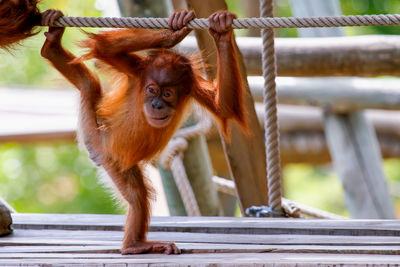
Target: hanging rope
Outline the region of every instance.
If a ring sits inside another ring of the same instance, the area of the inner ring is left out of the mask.
[[[160,162],[165,168],[171,169],[173,176],[187,213],[190,216],[201,216],[201,214],[196,198],[186,173],[185,167],[182,160],[183,156],[183,152],[187,149],[188,141],[200,135],[207,133],[212,126],[212,122],[207,116],[198,123],[192,126],[179,129],[163,151],[160,158]]]
[[[279,137],[277,117],[277,102],[275,78],[276,76],[276,68],[274,46],[274,33],[272,28],[265,28],[261,32],[263,42],[262,61],[262,66],[264,81],[264,88],[263,99],[265,111],[264,114],[264,118],[266,153],[267,173],[268,189],[269,193],[268,198],[268,204],[270,208],[278,213],[282,211],[281,200],[281,187],[279,141]],[[273,14],[273,4],[272,0],[260,0],[260,14],[264,17],[271,17]]]
[[[346,16],[309,17],[286,17],[264,18],[241,18],[233,20],[233,28],[237,29],[256,28],[298,28],[321,27],[333,27],[356,26],[389,26],[400,25],[400,14],[390,14],[386,15],[368,15]],[[131,18],[109,17],[68,17],[64,16],[59,18],[52,26],[65,27],[100,27],[123,28],[140,28],[163,29],[169,28],[167,18]],[[188,28],[199,29],[207,29],[209,26],[208,19],[204,18],[194,19],[188,23]],[[50,25],[41,25],[45,27]]]
[[[168,145],[165,149],[162,155],[161,162],[165,168],[171,169],[174,179],[176,185],[180,194],[188,216],[201,216],[200,210],[190,183],[182,160],[183,156],[183,151],[187,149],[188,143],[184,138],[178,137],[171,140]]]

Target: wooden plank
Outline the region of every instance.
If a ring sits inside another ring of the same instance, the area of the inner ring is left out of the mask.
[[[78,255],[84,253],[108,254],[109,253],[120,254],[120,245],[109,246],[101,245],[67,245],[62,244],[60,245],[34,245],[27,246],[23,245],[19,246],[18,245],[14,246],[5,246],[0,248],[0,258],[9,258],[9,253],[24,253],[27,257],[29,253],[73,253]]]
[[[50,254],[32,255],[32,257],[25,257],[22,255],[7,259],[0,259],[0,264],[5,265],[12,265],[26,264],[29,266],[36,266],[39,264],[53,264],[58,266],[68,264],[97,264],[101,263],[106,264],[162,264],[162,266],[169,266],[169,264],[176,264],[195,266],[203,266],[206,264],[216,264],[216,266],[239,266],[239,264],[253,264],[260,263],[264,266],[300,266],[297,264],[305,264],[302,266],[336,266],[332,264],[349,264],[347,266],[351,264],[374,266],[374,264],[379,264],[379,266],[391,264],[400,264],[400,258],[396,255],[361,255],[349,254],[339,255],[335,254],[315,253],[302,254],[298,253],[204,253],[199,254],[164,255],[156,254],[132,255],[127,256],[109,257],[111,254],[96,255],[97,257],[91,258],[92,254],[82,254],[80,258],[72,258],[70,254],[64,254],[56,255]]]
[[[206,233],[180,232],[149,232],[149,240],[175,241],[184,254],[178,255],[164,255],[154,254],[121,256],[119,250],[123,234],[121,230],[125,217],[121,215],[60,214],[13,214],[14,221],[23,228],[23,221],[39,226],[41,222],[51,222],[41,228],[61,227],[66,223],[70,226],[89,228],[90,224],[100,229],[107,224],[114,231],[94,230],[16,229],[13,235],[0,239],[0,265],[16,265],[35,266],[39,265],[60,266],[96,266],[100,264],[104,266],[161,266],[210,266],[245,266],[259,264],[256,266],[352,266],[356,265],[381,266],[391,266],[388,264],[400,264],[400,221],[394,220],[319,220],[251,218],[195,217],[153,217],[151,223],[156,229],[161,230],[164,226],[170,230],[202,231]],[[255,234],[232,234],[231,227],[237,231],[254,231]],[[265,235],[256,232],[268,230],[275,234]],[[293,234],[278,234],[283,230]],[[315,231],[323,231],[324,235],[317,235]],[[220,233],[207,233],[210,229]],[[302,235],[297,231],[309,233]]]
[[[236,42],[233,43],[238,54],[238,59],[240,68],[240,72],[245,90],[245,108],[247,111],[247,121],[252,135],[247,135],[242,132],[237,125],[232,124],[231,137],[229,142],[221,138],[232,178],[235,182],[238,194],[239,205],[243,215],[247,207],[255,205],[267,205],[268,191],[266,177],[266,165],[265,160],[259,160],[265,158],[265,148],[261,130],[254,107],[254,102],[252,98],[246,78],[247,76],[242,57],[237,47]],[[207,31],[195,31],[200,50],[204,52],[203,55],[210,55],[204,58],[204,62],[208,65],[213,67],[208,68],[207,76],[212,79],[216,77],[216,55],[214,42]],[[191,0],[185,0],[189,8],[195,10],[197,17],[207,17],[217,10],[221,10],[228,9],[224,0],[197,1]]]
[[[363,235],[389,235],[398,236],[400,231],[400,220],[336,220],[302,219],[254,218],[220,217],[152,217],[150,223],[151,231],[188,232],[229,233],[255,234],[282,233],[286,233],[291,234],[295,232],[312,234]],[[86,230],[106,230],[121,231],[125,220],[125,215],[70,214],[44,214],[14,213],[12,216],[15,229],[63,229]]]
[[[199,233],[177,232],[150,232],[148,236],[149,240],[172,241],[183,243],[197,243],[244,244],[281,245],[302,245],[306,244],[313,245],[332,245],[330,246],[345,245],[374,246],[400,246],[400,236],[371,236],[331,235],[286,234],[258,235],[239,234]],[[55,244],[64,245],[100,245],[107,246],[120,244],[123,236],[122,231],[76,231],[54,230],[15,230],[14,234],[6,237],[0,238],[0,246],[17,245],[51,245]]]
[[[319,253],[342,254],[364,254],[395,255],[400,255],[400,246],[356,246],[348,245],[350,246],[309,245],[269,245],[237,244],[232,244],[186,243],[176,243],[182,254],[209,253],[263,253],[267,252],[282,253]],[[96,257],[96,254],[114,254],[107,257],[119,257],[120,251],[120,246],[65,246],[61,245],[53,246],[45,246],[40,245],[36,246],[9,246],[0,248],[0,259],[5,259],[19,255],[26,258],[32,255],[40,255],[44,253],[48,253],[60,255],[60,253],[69,253],[74,258],[81,257],[81,254],[92,254],[92,257]]]
[[[326,138],[330,150],[334,165],[342,181],[345,191],[345,195],[347,206],[353,218],[372,218],[391,219],[396,217],[394,211],[393,205],[388,191],[382,167],[382,158],[378,147],[376,135],[371,125],[366,119],[363,112],[362,111],[349,114],[339,115],[325,111],[324,117]],[[300,0],[298,1],[292,1],[292,5],[296,7],[293,11],[294,16],[340,15],[341,15],[340,6],[337,0],[324,1],[324,2],[312,0]],[[335,32],[327,32],[325,36],[340,35],[345,34],[340,29]],[[309,29],[309,35],[317,34],[316,29]],[[372,48],[365,52],[368,57],[372,56]],[[304,9],[303,6],[310,6],[312,3],[313,9]],[[335,52],[331,54],[336,58],[341,55]]]

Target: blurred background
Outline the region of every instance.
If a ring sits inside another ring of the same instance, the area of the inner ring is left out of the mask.
[[[68,141],[42,140],[33,142],[19,141],[9,141],[5,138],[0,144],[0,195],[19,212],[48,213],[123,213],[123,209],[114,200],[98,181],[96,177],[96,169],[88,158],[86,153],[79,150],[77,143],[69,138],[60,138]],[[60,109],[63,104],[62,92],[66,90],[74,90],[40,55],[40,49],[45,37],[41,33],[27,40],[10,54],[1,51],[0,72],[0,129],[15,128],[19,121],[12,119],[11,115],[20,112],[11,100],[6,99],[8,90],[18,90],[22,89],[59,91],[58,98]],[[283,164],[284,197],[306,204],[342,215],[348,215],[344,202],[342,186],[330,162],[320,164],[294,163]],[[110,16],[118,12],[115,5],[109,5],[114,1],[76,0],[43,0],[40,6],[41,10],[52,8],[58,9],[70,16]],[[400,13],[400,0],[341,0],[341,7],[345,15]],[[383,165],[398,217],[400,214],[400,159],[395,157],[385,157]],[[383,34],[400,35],[400,27],[349,27],[345,29],[347,35]],[[256,1],[227,0],[229,9],[242,18],[259,7]],[[64,36],[64,45],[76,54],[82,54],[82,50],[75,43],[86,35],[80,29],[68,28]],[[276,16],[291,16],[289,3],[285,0],[277,0],[275,6]],[[278,37],[297,37],[297,32],[293,29],[280,29],[275,32]],[[239,36],[258,35],[252,31],[238,30],[234,32]],[[62,121],[73,129],[74,121]],[[34,102],[36,97],[24,100]],[[39,108],[31,112],[42,112]],[[75,108],[66,105],[66,109]],[[30,125],[18,125],[23,128]],[[214,166],[217,173],[219,166]],[[54,110],[55,114],[62,110]],[[55,120],[54,125],[61,122]],[[212,158],[214,151],[210,149]]]

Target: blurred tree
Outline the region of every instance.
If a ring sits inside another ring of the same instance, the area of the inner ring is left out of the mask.
[[[357,15],[378,14],[399,13],[400,9],[400,0],[340,0],[344,16],[345,15]],[[351,28],[350,27],[346,29],[349,35],[360,34],[400,34],[400,27],[396,26],[371,26],[367,27],[363,27]]]
[[[17,211],[22,212],[78,213],[114,213],[123,211],[114,203],[110,194],[98,183],[96,175],[97,170],[90,161],[86,153],[79,150],[75,144],[66,143],[31,145],[21,145],[8,143],[0,145],[0,195],[6,199]]]

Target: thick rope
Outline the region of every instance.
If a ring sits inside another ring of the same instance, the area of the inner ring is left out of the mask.
[[[165,167],[171,169],[173,176],[187,213],[190,216],[202,216],[192,187],[186,173],[185,167],[182,160],[183,152],[187,149],[188,143],[187,141],[203,134],[207,133],[212,126],[212,120],[206,117],[198,123],[192,126],[183,128],[177,131],[164,150],[160,158],[160,163]]]
[[[183,151],[187,148],[188,144],[186,140],[183,138],[178,137],[171,140],[166,148],[163,153],[161,163],[166,167],[171,169],[175,182],[182,199],[186,211],[189,216],[201,216],[200,210],[193,191],[188,178],[186,172],[182,159],[183,155]]]
[[[312,207],[299,203],[294,202],[294,201],[283,198],[282,199],[283,206],[288,206],[293,208],[302,214],[313,218],[339,220],[348,219],[348,218],[335,214],[328,212]]]
[[[188,178],[186,172],[181,156],[177,156],[172,159],[170,164],[172,173],[179,191],[181,194],[182,200],[188,215],[189,216],[202,216],[196,199],[192,188]]]
[[[256,28],[298,28],[321,27],[365,26],[387,26],[400,25],[400,14],[388,14],[386,15],[368,15],[346,16],[307,17],[287,17],[265,18],[241,18],[233,20],[233,28],[237,29]],[[141,28],[162,29],[169,28],[166,18],[131,18],[109,17],[64,17],[59,18],[52,26],[65,27],[100,27],[123,28]],[[209,25],[208,19],[202,18],[198,19],[194,19],[188,23],[188,28],[199,29],[207,29]]]
[[[271,209],[278,212],[282,211],[281,200],[281,177],[279,143],[279,135],[277,117],[277,106],[276,85],[275,81],[276,73],[276,69],[274,45],[274,33],[272,28],[265,28],[261,32],[263,42],[262,61],[262,66],[264,81],[264,86],[263,101],[265,110],[264,115],[265,140],[266,146],[266,154],[268,191],[268,204]],[[273,14],[273,4],[272,0],[260,0],[260,13],[262,17],[271,17]]]
[[[235,183],[231,180],[230,180],[216,176],[213,176],[212,180],[216,186],[218,191],[229,195],[235,196],[237,195]]]

